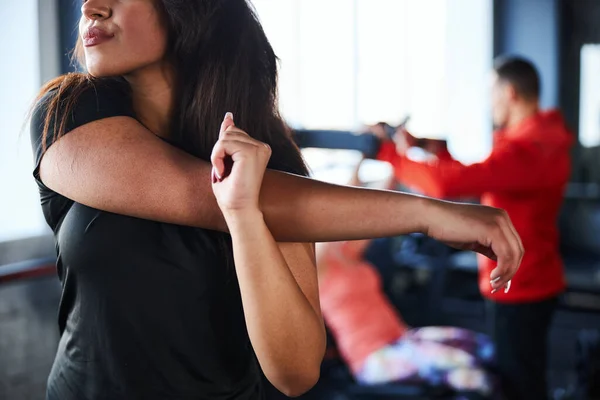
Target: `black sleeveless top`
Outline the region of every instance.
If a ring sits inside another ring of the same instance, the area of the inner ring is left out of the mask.
[[[36,162],[34,175],[39,187],[43,213],[56,238],[58,274],[63,287],[58,316],[61,337],[55,361],[48,380],[47,397],[52,400],[142,400],[263,399],[262,375],[247,333],[238,283],[234,268],[226,265],[221,248],[210,231],[119,215],[87,207],[53,192],[40,181],[38,169],[42,154],[43,120],[48,101],[57,93],[50,90],[36,106],[31,122],[31,139]],[[97,84],[82,94],[67,122],[67,132],[95,120],[118,116],[135,117],[128,95],[110,84]],[[52,120],[49,139],[55,128]]]

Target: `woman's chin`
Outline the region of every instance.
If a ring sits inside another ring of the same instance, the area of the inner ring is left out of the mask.
[[[93,77],[96,78],[103,78],[108,76],[109,75],[101,74],[100,74],[96,72],[90,71],[88,69],[88,74]]]
[[[130,70],[121,66],[100,64],[93,63],[87,63],[86,68],[87,72],[92,76],[98,78],[108,77],[121,76],[126,75]]]

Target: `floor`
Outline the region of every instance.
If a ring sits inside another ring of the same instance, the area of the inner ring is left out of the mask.
[[[0,285],[0,400],[39,400],[44,398],[46,379],[50,370],[59,337],[56,320],[57,308],[60,297],[60,288],[58,280],[54,277],[34,279],[23,282]],[[549,376],[551,387],[568,387],[575,383],[574,369],[575,365],[574,346],[579,329],[600,326],[600,313],[583,313],[562,311],[557,313],[551,340],[552,347]],[[472,317],[461,321],[455,314],[451,324],[460,325],[475,329]],[[410,303],[406,295],[402,302],[410,309],[418,309],[418,305]],[[405,317],[410,317],[407,309]]]
[[[56,277],[4,285],[0,286],[0,399],[7,400],[39,400],[45,398],[46,379],[51,367],[59,337],[56,319],[57,307],[60,297],[60,287]]]

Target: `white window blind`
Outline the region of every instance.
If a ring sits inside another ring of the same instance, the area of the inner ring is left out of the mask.
[[[407,114],[411,115],[410,128],[416,136],[448,139],[451,152],[460,160],[470,162],[482,159],[489,153],[491,142],[489,103],[489,79],[492,60],[492,1],[487,0],[253,0],[267,34],[280,58],[280,103],[283,114],[291,125],[307,128],[355,129],[364,124],[385,121],[397,123]]]

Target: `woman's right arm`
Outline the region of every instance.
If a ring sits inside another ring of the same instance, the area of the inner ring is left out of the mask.
[[[85,205],[110,212],[169,223],[226,231],[227,227],[211,189],[211,164],[190,155],[162,141],[133,118],[120,116],[98,120],[79,126],[50,146],[41,160],[39,177],[48,188],[68,198]],[[261,193],[261,206],[267,225],[278,242],[316,242],[361,239],[397,235],[413,232],[423,232],[439,240],[464,243],[476,242],[484,247],[491,247],[502,262],[503,268],[501,283],[506,283],[515,272],[522,256],[520,241],[506,214],[501,211],[485,207],[466,206],[395,192],[364,189],[333,185],[294,175],[273,171],[266,172]]]
[[[210,179],[211,163],[192,156],[165,142],[150,132],[133,118],[120,116],[98,120],[76,128],[49,147],[42,158],[40,166],[40,178],[47,187],[68,198],[91,207],[111,212],[164,222],[226,231],[227,227],[212,192]],[[425,230],[420,215],[425,199],[407,194],[369,190],[329,184],[300,176],[268,170],[261,194],[261,205],[269,226],[278,240],[300,242],[343,240],[395,235]]]

